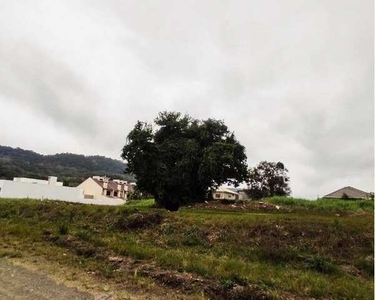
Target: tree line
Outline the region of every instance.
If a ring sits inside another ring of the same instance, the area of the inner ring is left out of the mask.
[[[97,155],[93,156],[87,156],[68,153],[63,153],[52,155],[42,155],[33,151],[4,146],[0,146],[0,179],[6,179],[11,180],[15,177],[29,177],[39,179],[45,179],[51,175],[56,176],[63,181],[65,186],[76,186],[88,177],[95,175],[99,175],[131,181],[136,181],[133,175],[123,173],[126,167],[124,162]]]

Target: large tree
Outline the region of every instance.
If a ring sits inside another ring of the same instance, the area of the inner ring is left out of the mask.
[[[229,131],[223,121],[210,119],[200,121],[178,112],[161,112],[155,120],[155,127],[147,123],[138,121],[132,131],[128,134],[127,142],[122,151],[122,157],[128,162],[128,172],[136,176],[138,188],[142,191],[152,194],[155,198],[157,204],[170,210],[177,210],[182,205],[203,201],[211,190],[226,182],[236,185],[247,179],[247,170],[245,148],[236,139],[233,133]]]
[[[290,195],[291,191],[289,185],[288,169],[280,162],[272,162],[262,161],[255,167],[249,169],[248,190],[246,191],[250,198],[255,199],[260,199],[266,197],[281,196],[285,196]]]

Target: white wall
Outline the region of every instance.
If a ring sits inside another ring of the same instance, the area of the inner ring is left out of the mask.
[[[96,183],[90,176],[88,179],[87,179],[79,185],[76,187],[84,191],[84,195],[88,195],[92,196],[96,199],[105,198],[105,195],[102,194],[103,190],[101,186]]]
[[[59,182],[57,181],[57,177],[51,176],[50,177],[49,175],[48,180],[43,180],[30,178],[18,177],[14,177],[13,181],[28,183],[37,184],[52,185],[63,186],[63,182]]]
[[[0,180],[0,197],[7,198],[24,198],[41,199],[62,200],[66,201],[73,200],[78,200],[83,199],[83,190],[76,188],[59,186],[55,185],[37,184],[15,181],[4,180]]]
[[[215,191],[217,192],[213,192],[213,199],[220,200],[218,199],[232,200],[236,200],[236,196],[238,195],[222,191]]]

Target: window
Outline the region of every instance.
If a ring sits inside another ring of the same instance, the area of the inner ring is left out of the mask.
[[[220,198],[221,196],[221,194],[220,193],[216,193],[215,196],[215,198]]]
[[[114,196],[117,197],[118,197],[118,192],[114,192]]]
[[[106,192],[107,197],[108,196],[110,196],[110,191],[108,189]]]

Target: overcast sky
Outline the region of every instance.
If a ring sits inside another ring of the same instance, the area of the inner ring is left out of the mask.
[[[182,1],[66,0],[62,1],[44,0],[0,0],[0,144],[28,149],[45,154],[68,152],[90,155],[99,154],[118,159],[127,135],[137,120],[152,121],[160,110],[175,110],[188,113],[193,117],[222,119],[246,147],[249,165],[253,166],[262,160],[281,161],[289,168],[293,195],[315,198],[347,185],[369,191],[374,189],[374,53],[373,0],[310,0]]]

